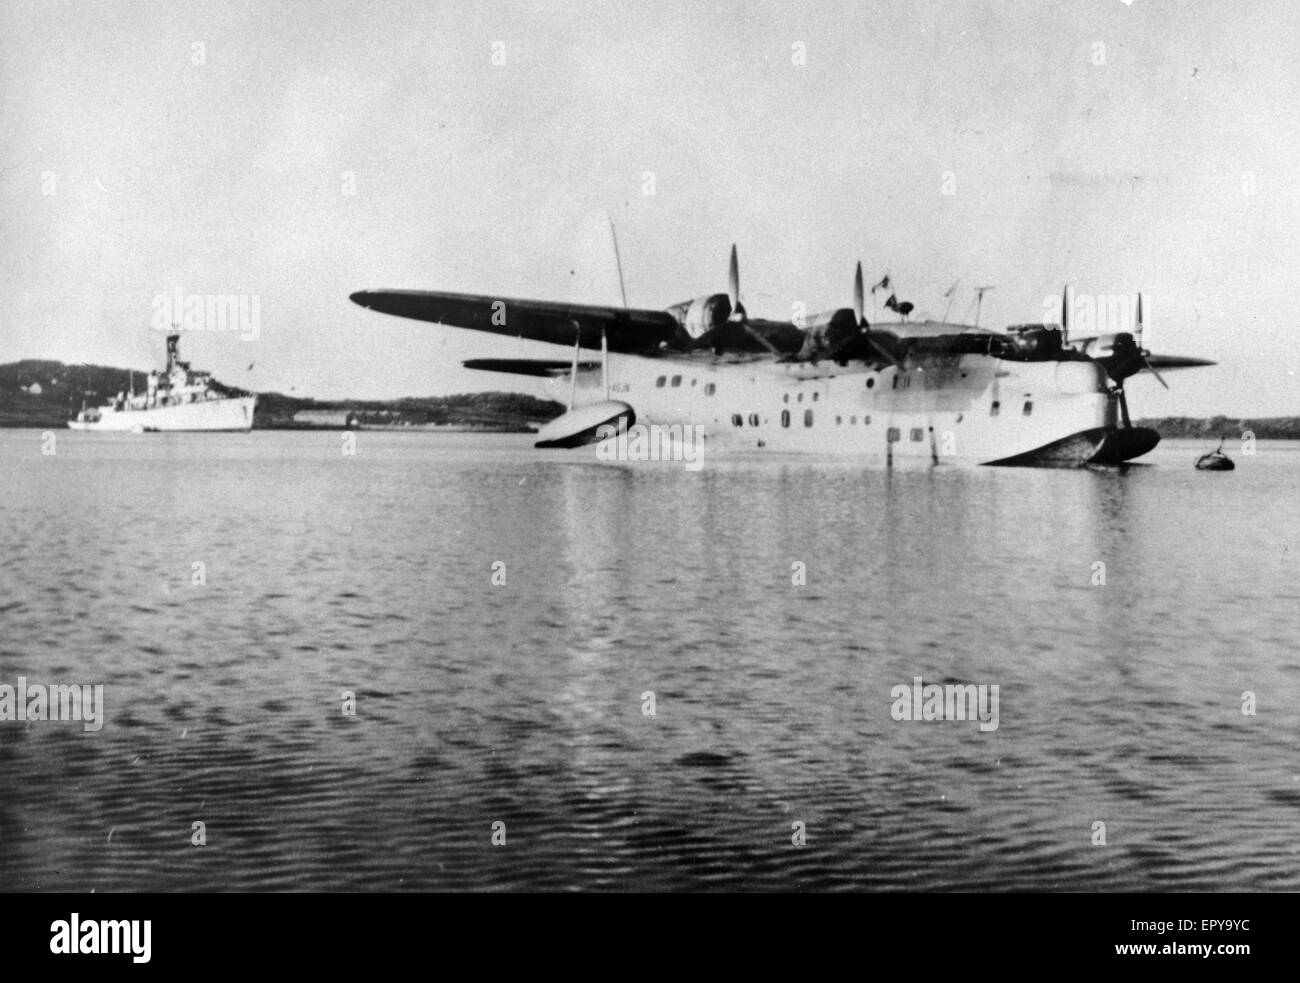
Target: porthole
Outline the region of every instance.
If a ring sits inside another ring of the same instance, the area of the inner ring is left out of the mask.
[[[705,385],[704,392],[705,396],[713,396],[716,391],[716,387],[714,383],[708,383]]]
[[[678,375],[674,375],[671,380],[671,387],[680,387],[682,380],[682,376]]]
[[[743,426],[743,420],[740,414],[733,414],[731,418],[732,423],[734,427],[739,427]]]
[[[787,429],[790,425],[790,415],[789,410],[783,410],[781,414],[781,426]]]
[[[814,420],[813,409],[805,409],[804,422],[805,427],[812,427]]]
[[[666,376],[661,376],[657,378],[657,379],[655,384],[656,388],[664,388],[666,381]]]
[[[759,426],[759,417],[757,413],[751,413],[749,416],[749,424],[755,427]]]

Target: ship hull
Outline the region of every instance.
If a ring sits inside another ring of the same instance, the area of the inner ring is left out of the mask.
[[[109,407],[101,408],[98,420],[68,420],[69,428],[75,430],[121,432],[248,432],[252,427],[255,410],[256,396],[229,399],[205,400],[170,406],[159,406],[146,409],[117,411]]]

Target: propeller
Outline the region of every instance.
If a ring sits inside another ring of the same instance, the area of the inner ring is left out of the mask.
[[[865,294],[862,266],[860,261],[856,265],[853,294],[852,315],[856,331],[824,354],[814,353],[810,360],[814,362],[823,357],[831,361],[840,362],[847,360],[853,350],[860,347],[864,341],[868,348],[884,360],[893,364],[900,370],[904,370],[904,363],[881,346],[875,339],[869,329],[869,324],[864,314]]]
[[[781,354],[769,341],[749,324],[748,316],[740,299],[740,287],[737,246],[733,243],[731,250],[728,275],[728,296],[731,310],[726,323],[732,330],[726,333],[717,331],[710,332],[710,338],[701,337],[700,342],[712,343],[716,355],[722,355],[726,346],[725,334],[734,334],[735,329],[739,329],[757,342],[771,354]]]
[[[1144,312],[1143,295],[1140,291],[1137,296],[1136,321],[1136,329],[1138,353],[1143,369],[1150,372],[1167,391],[1169,386],[1160,374],[1149,361],[1150,352],[1142,347],[1144,327],[1143,310]]]
[[[1117,334],[1111,348],[1111,354],[1101,361],[1115,382],[1115,393],[1117,397],[1123,425],[1126,429],[1131,427],[1124,382],[1130,376],[1144,370],[1150,372],[1165,389],[1170,389],[1169,385],[1149,361],[1150,352],[1142,346],[1144,331],[1144,295],[1139,291],[1136,300],[1135,334],[1123,333]]]
[[[980,317],[982,309],[982,303],[984,295],[990,291],[997,288],[993,285],[976,286],[974,289],[975,296],[971,306],[974,308],[974,319],[973,326],[978,327],[980,322]],[[967,307],[967,314],[969,315],[970,307]]]
[[[869,325],[864,314],[864,285],[862,268],[860,260],[856,267],[855,276],[853,308],[856,322],[869,347],[883,358],[890,362],[901,372],[905,369],[904,363],[892,353],[884,349],[875,339],[869,331]]]
[[[728,278],[728,294],[732,310],[731,319],[736,320],[744,320],[746,314],[740,300],[739,281],[738,254],[736,245],[734,242],[731,248]]]

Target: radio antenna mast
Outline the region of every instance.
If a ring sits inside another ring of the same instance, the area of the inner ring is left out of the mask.
[[[628,308],[622,266],[617,237],[616,229],[611,215],[607,214],[612,238],[621,295],[624,309]]]

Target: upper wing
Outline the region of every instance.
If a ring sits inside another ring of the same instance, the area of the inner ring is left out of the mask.
[[[567,346],[579,341],[583,349],[599,348],[603,332],[610,351],[644,356],[673,355],[714,350],[741,353],[794,352],[800,347],[804,333],[790,322],[748,319],[749,330],[727,321],[697,338],[690,337],[678,316],[670,310],[650,310],[507,298],[458,293],[398,290],[379,290],[354,292],[349,299],[366,308],[402,317]]]
[[[988,329],[965,324],[937,321],[898,321],[894,322],[872,322],[869,330],[889,333],[903,340],[914,340],[973,335],[983,337],[1000,334]]]
[[[457,293],[397,290],[379,290],[354,292],[349,299],[361,306],[392,315],[469,329],[568,346],[578,342],[585,348],[600,348],[602,331],[612,352],[653,354],[664,344],[673,344],[678,338],[681,330],[678,322],[669,312],[506,298]]]
[[[884,348],[899,357],[919,358],[966,354],[986,354],[1001,335],[990,330],[961,324],[931,321],[907,322],[872,323],[870,330]]]

